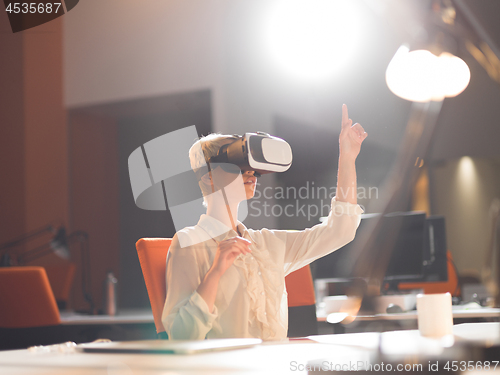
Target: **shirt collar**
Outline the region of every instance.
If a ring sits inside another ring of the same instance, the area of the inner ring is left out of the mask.
[[[221,222],[213,217],[203,214],[200,219],[197,225],[203,229],[209,236],[217,241],[221,241],[227,238],[238,236],[238,233]],[[247,229],[244,224],[237,220],[237,228],[243,236]]]

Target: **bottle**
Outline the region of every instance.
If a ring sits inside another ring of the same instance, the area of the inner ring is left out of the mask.
[[[104,312],[106,315],[115,316],[117,312],[117,285],[118,281],[111,271],[107,273],[106,278],[104,282]]]

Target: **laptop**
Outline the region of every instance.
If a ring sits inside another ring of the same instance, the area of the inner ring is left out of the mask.
[[[77,346],[77,350],[89,353],[101,353],[156,354],[194,354],[208,352],[229,350],[247,348],[255,346],[262,343],[262,339],[252,338],[233,338],[231,339],[212,339],[196,341],[170,340],[149,340],[122,342],[100,342],[81,344]]]

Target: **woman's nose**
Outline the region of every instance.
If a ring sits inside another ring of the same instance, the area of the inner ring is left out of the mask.
[[[248,175],[251,175],[255,177],[260,177],[261,175],[261,174],[257,172],[252,170],[249,170],[244,172]]]

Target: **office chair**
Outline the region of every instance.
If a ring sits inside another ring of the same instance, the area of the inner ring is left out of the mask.
[[[62,310],[66,309],[69,300],[74,278],[76,271],[76,263],[69,261],[59,261],[59,262],[48,264],[30,264],[33,266],[42,266],[45,270],[48,278],[55,298],[59,309]]]
[[[288,337],[300,337],[318,334],[314,287],[310,267],[311,266],[307,265],[306,266],[289,274],[285,278],[285,282],[288,295]]]
[[[136,246],[137,251],[147,290],[152,310],[157,333],[160,338],[168,338],[162,323],[161,318],[166,296],[166,258],[172,239],[168,238],[143,238],[137,241]]]
[[[423,289],[424,293],[427,294],[444,293],[449,292],[453,296],[461,296],[461,292],[459,276],[454,265],[452,256],[450,251],[448,250],[446,254],[447,258],[447,264],[448,280],[446,281],[425,282],[405,283],[400,283],[397,289],[404,290],[410,290]]]
[[[0,327],[5,328],[21,328],[60,325],[60,316],[56,301],[49,282],[45,269],[42,267],[6,267],[0,269]]]
[[[157,332],[160,338],[168,338],[161,321],[162,313],[166,296],[166,283],[165,279],[166,265],[166,258],[172,239],[166,238],[143,238],[136,242],[136,247],[138,254],[149,297]],[[306,266],[288,275],[285,279],[288,294],[289,316],[289,326],[288,337],[297,337],[317,334],[317,327],[315,297],[313,283],[309,265]]]

